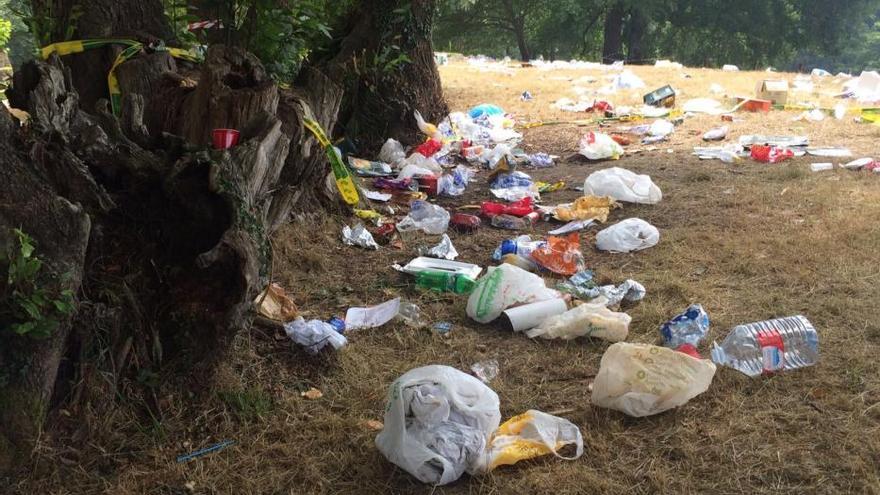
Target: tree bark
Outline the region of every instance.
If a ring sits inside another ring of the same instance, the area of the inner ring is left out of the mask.
[[[613,63],[614,61],[623,59],[622,46],[622,37],[623,19],[625,12],[622,2],[615,2],[612,6],[606,13],[604,25],[603,58],[603,63],[608,64]]]
[[[524,25],[522,21],[518,20],[515,25],[514,32],[521,58],[521,61],[528,62],[533,58],[527,42]]]
[[[344,98],[340,113],[339,131],[344,135],[357,138],[364,149],[377,149],[385,139],[393,137],[407,144],[417,143],[425,138],[419,134],[412,113],[418,109],[427,120],[435,122],[448,114],[448,107],[443,97],[439,74],[434,61],[431,34],[434,20],[435,0],[364,0],[349,19],[346,35],[330,58],[318,63],[326,68],[325,72],[344,88]]]

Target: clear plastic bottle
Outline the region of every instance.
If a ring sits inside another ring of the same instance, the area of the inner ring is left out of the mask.
[[[783,370],[792,370],[816,364],[819,357],[817,331],[805,317],[800,315],[736,326],[720,345],[716,341],[711,352],[712,361],[718,364],[733,368],[751,377]]]

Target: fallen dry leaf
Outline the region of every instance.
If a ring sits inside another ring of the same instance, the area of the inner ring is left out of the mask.
[[[301,393],[301,396],[310,400],[314,400],[319,399],[323,397],[323,393],[319,390],[313,387],[306,391]]]
[[[376,420],[367,420],[362,422],[363,427],[372,431],[380,431],[384,428],[384,424],[380,421]]]

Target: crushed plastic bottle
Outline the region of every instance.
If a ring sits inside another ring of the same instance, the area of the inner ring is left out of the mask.
[[[545,245],[547,241],[539,240],[532,240],[530,236],[526,235],[522,235],[512,239],[505,239],[501,244],[494,252],[492,258],[495,261],[500,261],[504,255],[512,254],[516,254],[528,259],[533,251]]]
[[[426,326],[421,316],[420,309],[417,305],[409,302],[401,301],[399,306],[398,317],[405,324],[411,327],[420,328]]]
[[[819,356],[817,331],[803,315],[789,317],[740,325],[734,328],[721,344],[714,343],[711,355],[713,362],[735,369],[751,377],[783,370],[788,371],[816,364]]]
[[[531,228],[540,218],[539,212],[533,212],[523,217],[518,217],[507,214],[503,214],[492,217],[491,222],[492,226],[499,228],[511,230],[522,230]]]
[[[476,282],[472,279],[462,274],[429,270],[425,270],[417,273],[416,278],[416,285],[421,288],[442,292],[452,292],[458,294],[468,294],[472,292]]]

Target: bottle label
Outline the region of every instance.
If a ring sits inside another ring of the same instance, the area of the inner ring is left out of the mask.
[[[763,360],[763,369],[764,373],[771,373],[782,369],[784,365],[784,340],[777,329],[759,331],[757,335],[757,342],[761,348]]]

